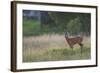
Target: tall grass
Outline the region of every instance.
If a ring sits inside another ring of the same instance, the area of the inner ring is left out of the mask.
[[[91,52],[90,42],[90,38],[88,37],[84,37],[83,41],[84,47],[82,50],[82,54],[81,51],[81,50],[79,46],[77,45],[75,45],[73,51],[74,49],[73,56],[72,54],[72,50],[67,43],[63,35],[51,34],[53,35],[44,35],[38,36],[24,37],[23,40],[23,62],[32,62],[47,61],[53,61],[68,60],[76,60],[89,59],[91,58],[90,54]]]
[[[74,48],[73,54],[72,55],[72,50],[69,48],[58,48],[54,49],[53,47],[51,50],[51,48],[44,51],[31,51],[31,52],[30,54],[27,50],[26,52],[24,50],[23,56],[24,54],[23,61],[24,62],[33,62],[46,61],[54,61],[67,60],[76,60],[89,59],[91,58],[90,53],[90,48],[88,48],[84,47],[82,52],[81,54],[80,48]],[[27,54],[25,53],[27,52]]]

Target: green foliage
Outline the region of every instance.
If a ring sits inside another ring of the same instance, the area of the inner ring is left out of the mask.
[[[23,21],[23,35],[27,35],[25,36],[32,35],[39,35],[40,31],[40,25],[39,21],[38,21],[34,19],[32,19],[24,18]]]
[[[66,26],[69,21],[74,19],[76,16],[76,14],[75,13],[71,13],[61,12],[48,12],[48,13],[50,16],[55,22],[57,26],[55,27],[60,28],[60,31],[65,31],[63,30],[68,28]]]
[[[67,31],[71,33],[77,33],[81,32],[81,29],[80,29],[82,25],[79,19],[80,18],[76,18],[74,19],[69,21],[69,23],[67,25]]]
[[[48,12],[43,11],[42,13],[44,12],[44,17],[46,13],[48,16],[45,18],[48,18],[47,21],[44,19],[39,19],[41,20],[35,19],[31,19],[33,18],[29,19],[24,17],[23,20],[23,35],[27,36],[31,35],[35,35],[50,34],[54,33],[57,34],[63,34],[65,30],[66,31],[69,31],[67,32],[78,34],[76,33],[84,32],[82,33],[90,35],[91,23],[91,17],[89,13],[76,13],[60,12]],[[52,20],[49,20],[50,19]]]
[[[64,29],[72,33],[78,33],[82,32],[86,34],[89,33],[90,35],[90,31],[91,25],[90,27],[91,23],[91,19],[90,14],[86,13],[72,13],[58,12],[49,12],[49,14],[54,21],[55,21],[58,26],[56,27],[59,28],[60,26],[61,30],[60,31]]]
[[[87,35],[90,35],[91,25],[91,14],[80,14],[79,16],[81,24],[82,22],[81,31],[83,32]]]

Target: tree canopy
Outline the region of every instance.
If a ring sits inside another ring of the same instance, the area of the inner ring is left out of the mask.
[[[47,11],[36,11],[34,12],[33,10],[33,14],[34,13],[38,15],[35,15],[35,18],[33,17],[32,16],[30,20],[28,15],[28,19],[25,15],[23,18],[24,19],[23,26],[25,28],[24,31],[25,34],[30,33],[30,36],[32,33],[32,35],[36,34],[36,36],[38,32],[38,34],[47,33],[52,33],[63,34],[65,30],[66,31],[70,33],[70,34],[74,34],[83,33],[85,35],[90,35],[91,25],[91,14],[89,13],[83,13],[67,12],[63,12]],[[26,27],[28,26],[29,28]],[[35,19],[32,19],[33,18]]]

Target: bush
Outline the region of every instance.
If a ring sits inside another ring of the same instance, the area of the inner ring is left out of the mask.
[[[23,35],[27,36],[34,35],[39,35],[40,31],[40,25],[39,21],[38,21],[35,19],[30,19],[24,18],[23,21]]]

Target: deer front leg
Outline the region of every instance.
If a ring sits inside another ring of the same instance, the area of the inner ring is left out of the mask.
[[[70,47],[72,50],[72,56],[73,54],[74,50],[73,52],[73,46],[71,44]]]

